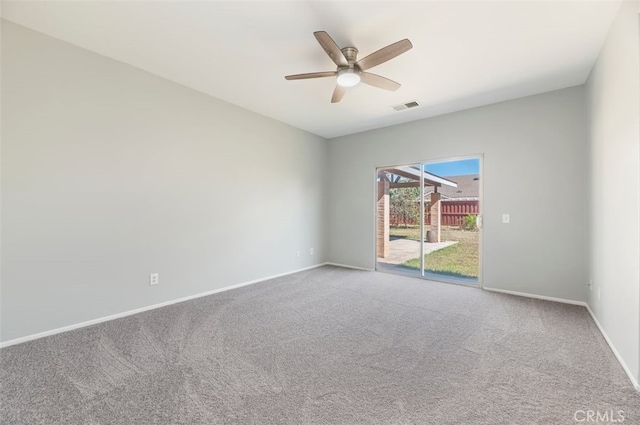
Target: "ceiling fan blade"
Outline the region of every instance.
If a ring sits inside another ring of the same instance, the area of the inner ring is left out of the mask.
[[[326,71],[328,72],[323,72],[307,73],[291,75],[285,76],[285,79],[290,80],[308,79],[317,78],[330,77],[335,76],[337,72],[333,71]]]
[[[398,89],[402,85],[387,78],[374,74],[366,72],[362,72],[360,75],[361,79],[361,82],[372,86],[387,90],[394,91]]]
[[[318,31],[313,33],[319,43],[327,54],[332,60],[335,64],[341,67],[348,67],[349,65],[347,60],[341,50],[335,42],[329,35],[326,31]]]
[[[363,71],[372,68],[398,56],[403,53],[409,50],[413,47],[411,42],[407,38],[387,46],[365,57],[357,62],[356,65]]]
[[[347,90],[344,86],[336,85],[331,99],[331,103],[335,103],[340,102]]]

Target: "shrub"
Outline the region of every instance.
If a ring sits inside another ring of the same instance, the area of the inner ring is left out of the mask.
[[[477,227],[477,216],[475,215],[469,214],[464,217],[463,228],[467,230],[475,230]]]

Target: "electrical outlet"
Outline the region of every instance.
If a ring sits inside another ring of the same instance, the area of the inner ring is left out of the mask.
[[[510,214],[502,214],[502,223],[507,224],[511,223],[510,222]]]
[[[297,257],[300,258],[300,250],[297,250]]]
[[[310,255],[314,255],[314,248],[310,248]]]
[[[155,285],[159,283],[159,273],[153,273],[149,275],[149,284],[151,285]]]
[[[590,280],[588,286],[590,289],[591,292],[593,289],[593,280]]]

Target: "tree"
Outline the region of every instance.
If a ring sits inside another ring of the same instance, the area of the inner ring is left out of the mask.
[[[395,216],[403,222],[405,228],[410,224],[418,224],[420,220],[420,202],[419,197],[420,195],[418,187],[406,187],[404,188],[393,188],[389,190],[389,202],[390,214]]]

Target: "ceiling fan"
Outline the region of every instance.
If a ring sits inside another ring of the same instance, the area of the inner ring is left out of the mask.
[[[313,34],[319,43],[327,54],[337,66],[337,71],[316,72],[284,76],[288,80],[293,80],[330,77],[336,77],[337,84],[332,95],[331,102],[336,103],[341,100],[349,87],[355,86],[361,82],[376,87],[392,91],[397,90],[401,85],[393,80],[374,74],[365,71],[396,57],[412,48],[411,43],[407,38],[387,46],[357,61],[358,50],[354,47],[347,47],[340,49],[326,31],[318,31]]]

